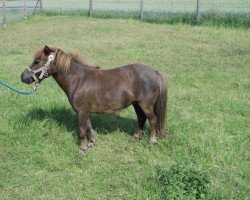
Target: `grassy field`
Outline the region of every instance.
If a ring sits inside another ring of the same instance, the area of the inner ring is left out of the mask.
[[[249,157],[249,111],[250,31],[245,29],[232,29],[209,27],[194,27],[181,25],[151,24],[128,19],[101,19],[72,16],[35,16],[28,20],[12,24],[6,30],[0,29],[0,79],[20,90],[31,90],[28,86],[20,83],[20,73],[31,63],[33,50],[45,44],[54,44],[65,50],[76,50],[104,69],[135,62],[140,62],[148,64],[164,73],[169,79],[169,114],[167,129],[173,133],[172,139],[159,139],[156,145],[149,144],[148,124],[141,141],[132,142],[131,138],[137,123],[133,108],[128,108],[118,115],[109,116],[93,114],[91,118],[93,126],[97,133],[97,146],[84,157],[79,154],[79,148],[77,119],[64,94],[51,77],[41,83],[35,96],[18,95],[0,86],[0,199],[160,199],[244,199],[249,199],[250,172]]]

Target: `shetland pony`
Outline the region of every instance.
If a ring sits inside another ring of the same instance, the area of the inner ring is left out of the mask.
[[[116,68],[107,70],[101,70],[97,66],[90,64],[76,53],[67,53],[57,47],[51,46],[46,46],[37,49],[34,55],[34,59],[30,66],[21,74],[21,79],[23,83],[30,84],[34,82],[37,84],[47,77],[52,76],[66,94],[71,105],[77,114],[78,118],[81,145],[80,149],[82,153],[86,153],[89,147],[95,146],[96,137],[91,125],[90,114],[95,113],[114,114],[131,105],[133,105],[135,111],[138,119],[138,126],[132,138],[136,140],[140,138],[142,133],[143,128],[147,119],[149,120],[151,131],[150,139],[152,143],[157,143],[156,134],[158,133],[167,138],[171,135],[163,129],[166,115],[167,103],[167,88],[165,80],[162,74],[143,64],[138,63],[134,64],[130,64]]]

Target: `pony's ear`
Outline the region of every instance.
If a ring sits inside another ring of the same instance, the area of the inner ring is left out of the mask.
[[[48,46],[46,45],[45,44],[44,50],[43,50],[45,55],[47,56],[52,52]]]

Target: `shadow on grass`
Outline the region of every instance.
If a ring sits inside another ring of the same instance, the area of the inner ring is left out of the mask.
[[[27,113],[26,117],[30,120],[40,121],[49,120],[55,121],[59,126],[64,126],[67,130],[69,132],[73,132],[73,134],[77,136],[79,131],[78,125],[78,121],[77,116],[74,111],[68,108],[58,107],[50,109],[46,109],[36,108]],[[108,134],[113,132],[118,131],[124,132],[130,135],[132,135],[136,129],[137,127],[137,121],[136,119],[128,118],[117,115],[113,115],[95,114],[93,113],[91,116],[91,121],[93,129],[99,134]]]

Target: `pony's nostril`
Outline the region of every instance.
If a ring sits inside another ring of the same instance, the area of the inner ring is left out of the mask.
[[[26,78],[25,80],[22,76],[21,79],[21,81],[25,83],[26,82]]]
[[[28,84],[32,83],[32,81],[31,77],[28,76],[23,73],[22,75],[21,73],[21,81],[24,83]]]
[[[26,82],[26,78],[25,80],[22,76],[21,79],[21,80],[24,84]]]
[[[21,75],[21,79],[22,81],[26,79],[25,76],[25,74],[23,72]]]

